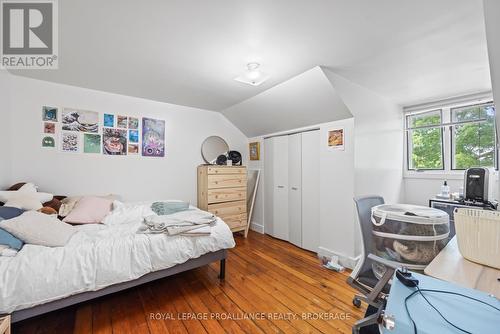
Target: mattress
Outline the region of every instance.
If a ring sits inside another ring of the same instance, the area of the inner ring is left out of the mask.
[[[0,257],[0,314],[28,308],[83,292],[98,290],[111,285],[136,279],[148,273],[168,268],[210,252],[234,247],[235,243],[229,227],[219,218],[214,226],[210,236],[193,237],[181,236],[168,236],[164,234],[136,234],[142,220],[140,212],[144,212],[138,204],[130,209],[123,208],[109,217],[110,225],[94,224],[78,226],[78,230],[65,247],[52,248],[26,244],[15,257]]]

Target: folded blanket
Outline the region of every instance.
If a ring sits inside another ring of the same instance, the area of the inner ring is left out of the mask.
[[[216,222],[216,217],[211,213],[199,210],[192,210],[179,212],[173,214],[160,216],[156,215],[147,216],[144,221],[144,225],[140,227],[138,232],[143,233],[166,233],[169,235],[177,235],[203,228],[205,228],[205,231],[199,231],[202,235],[206,235],[206,229],[208,228]],[[197,235],[193,231],[191,235]]]
[[[207,236],[211,234],[211,230],[210,226],[202,226],[204,227],[199,227],[195,229],[182,233],[180,233],[180,235],[187,236]]]

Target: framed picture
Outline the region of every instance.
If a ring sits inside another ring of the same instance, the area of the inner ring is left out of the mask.
[[[344,150],[345,148],[345,133],[344,128],[340,128],[336,129],[333,129],[328,131],[328,137],[327,141],[328,145],[328,149],[333,150]]]
[[[42,109],[42,119],[43,121],[58,122],[58,109],[57,107],[43,106]]]
[[[250,160],[260,160],[260,142],[251,142],[253,143],[249,143],[249,150]]]
[[[62,130],[67,131],[85,132],[92,133],[98,133],[99,127],[99,112],[69,108],[63,108],[62,117]]]
[[[127,130],[123,129],[103,128],[103,134],[102,138],[103,142],[103,146],[102,150],[104,155],[127,155]]]
[[[104,127],[114,127],[115,125],[115,116],[112,114],[104,114],[104,122],[103,120]]]
[[[160,120],[148,118],[142,118],[142,156],[155,157],[165,157],[165,120]]]

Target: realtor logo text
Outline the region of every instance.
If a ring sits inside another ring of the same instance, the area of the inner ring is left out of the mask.
[[[56,0],[23,1],[15,0],[1,0],[2,31],[1,36],[2,40],[1,59],[0,67],[10,69],[57,69],[58,65],[58,44],[57,23],[58,19],[57,12],[57,4]]]

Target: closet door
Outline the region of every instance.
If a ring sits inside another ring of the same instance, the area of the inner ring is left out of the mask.
[[[289,232],[289,241],[297,246],[302,247],[302,194],[301,196],[302,188],[302,143],[301,145],[302,137],[302,133],[288,135],[288,166],[289,170],[288,175],[288,210]]]
[[[288,199],[288,136],[273,137],[273,173],[274,185],[273,208],[273,236],[280,239],[289,240],[289,235],[288,212],[289,208]]]
[[[320,183],[319,176],[320,172],[319,168],[320,140],[319,131],[302,132],[302,172],[301,170],[302,179],[302,248],[318,253],[320,230],[320,224],[319,187]]]

